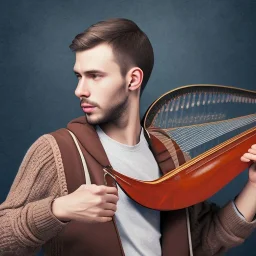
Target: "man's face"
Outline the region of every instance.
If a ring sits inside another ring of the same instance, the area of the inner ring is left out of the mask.
[[[118,122],[125,113],[128,103],[128,87],[129,81],[121,75],[119,65],[115,62],[112,48],[106,44],[101,44],[91,49],[76,53],[76,62],[74,66],[74,70],[78,78],[78,84],[75,93],[80,100],[80,104],[86,104],[84,109],[87,120],[87,122],[93,125],[110,122]]]

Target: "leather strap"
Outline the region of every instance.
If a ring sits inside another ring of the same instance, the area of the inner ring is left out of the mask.
[[[81,158],[82,163],[85,174],[85,178],[86,184],[92,184],[91,181],[90,175],[88,170],[87,165],[82,152],[79,145],[76,137],[72,132],[68,130],[68,131],[71,135],[73,139],[78,150],[79,154]]]

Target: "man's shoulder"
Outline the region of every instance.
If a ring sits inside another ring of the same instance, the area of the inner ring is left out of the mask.
[[[66,138],[66,132],[68,137],[68,132],[65,128],[60,128],[60,129],[47,133],[41,135],[31,144],[26,153],[26,156],[30,156],[29,157],[33,156],[38,158],[42,158],[47,152],[47,155],[53,155],[55,159],[56,160],[60,158],[61,158],[60,149],[58,142],[57,135],[61,138]]]
[[[35,159],[39,159],[37,160],[41,162],[44,160],[49,160],[51,155],[55,155],[58,154],[58,147],[57,143],[55,139],[52,135],[48,134],[44,134],[40,136],[30,145],[30,146],[27,150],[25,155],[24,158],[28,159],[28,160],[32,158]]]

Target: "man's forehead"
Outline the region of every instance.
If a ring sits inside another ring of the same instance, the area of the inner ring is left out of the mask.
[[[97,57],[103,59],[113,60],[113,52],[111,46],[110,46],[106,44],[101,44],[89,49],[82,51],[80,51],[76,52],[76,59],[91,59]]]
[[[108,45],[104,44],[101,44],[90,49],[82,51],[76,52],[76,58],[74,68],[74,70],[85,69],[94,69],[108,66],[109,65],[116,65],[116,62],[113,55],[112,48]]]

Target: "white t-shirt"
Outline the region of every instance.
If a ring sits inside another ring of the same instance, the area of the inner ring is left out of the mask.
[[[156,256],[161,255],[161,250],[160,239],[161,235],[160,230],[160,211],[149,209],[140,205],[128,197],[118,185],[119,200],[117,203],[117,210],[115,214],[117,227],[120,235],[124,251],[126,256],[138,256],[136,255]],[[160,171],[152,153],[144,136],[143,129],[141,127],[140,142],[134,146],[129,146],[118,142],[112,139],[107,135],[103,131],[99,126],[96,126],[96,130],[112,167],[117,171],[127,176],[142,180],[153,180],[160,177]]]

